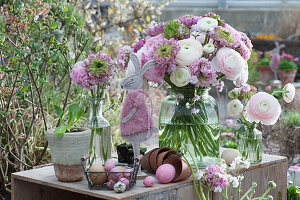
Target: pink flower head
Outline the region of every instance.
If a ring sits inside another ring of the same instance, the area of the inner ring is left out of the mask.
[[[133,49],[134,53],[135,53],[142,48],[146,41],[145,39],[141,39],[140,41],[135,44]]]
[[[249,92],[251,88],[252,87],[248,84],[243,84],[242,86],[242,90],[245,92]]]
[[[151,22],[150,26],[147,30],[146,28],[146,35],[152,37],[154,37],[162,33],[163,33],[164,29],[165,26],[169,24],[169,22],[165,22],[158,24],[153,23],[155,22]]]
[[[227,136],[227,132],[223,132],[219,135],[221,135],[221,137],[226,137]]]
[[[229,127],[233,127],[234,126],[234,122],[233,119],[226,119],[225,122],[228,128]]]
[[[76,63],[75,64],[72,70],[70,75],[72,82],[76,84],[76,85],[88,90],[93,88],[98,84],[97,80],[94,79],[90,77],[85,67],[86,66],[84,62],[85,61],[80,61]]]
[[[300,61],[299,60],[298,56],[297,58],[296,56],[293,61],[296,62]]]
[[[226,187],[227,187],[229,183],[225,172],[217,165],[216,164],[212,164],[205,168],[203,176],[201,179],[201,180],[203,184],[207,184],[209,188],[215,191],[217,190],[217,188],[221,190],[221,191]]]
[[[258,59],[254,59],[253,62],[254,64],[258,63]]]
[[[258,55],[263,55],[263,52],[261,51],[257,52],[260,54]]]
[[[273,86],[270,85],[266,86],[265,90],[268,91],[269,91],[273,88],[271,87]]]
[[[117,63],[118,67],[124,70],[126,69],[129,61],[130,56],[133,51],[131,47],[127,45],[126,45],[122,47],[119,51],[117,55]]]
[[[267,93],[263,92],[258,92],[260,93],[255,94],[248,102],[245,109],[245,116],[248,121],[252,122],[254,121],[258,123],[260,122],[265,125],[274,125],[277,121],[280,115],[281,111],[281,107],[277,99],[273,96]]]
[[[230,132],[226,134],[228,135],[226,136],[230,137],[234,137],[235,134],[232,132]]]
[[[248,69],[247,62],[243,59],[239,53],[232,49],[230,48],[224,47],[220,49],[219,49],[215,57],[212,61],[212,64],[215,70],[224,74],[229,80],[236,81],[236,86],[243,84],[247,81],[248,77]]]
[[[293,171],[300,171],[300,167],[298,166],[292,166],[288,168],[290,169],[288,170]]]

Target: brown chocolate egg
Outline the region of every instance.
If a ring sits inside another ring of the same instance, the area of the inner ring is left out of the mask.
[[[93,164],[89,169],[88,171],[91,172],[96,172],[94,173],[88,173],[90,179],[94,184],[99,185],[103,185],[105,182],[107,178],[107,174],[105,173],[95,173],[98,172],[105,172],[105,168],[102,165],[98,164]]]

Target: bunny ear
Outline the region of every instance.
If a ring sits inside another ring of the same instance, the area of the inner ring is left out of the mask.
[[[141,71],[141,75],[143,75],[146,71],[155,67],[156,67],[156,63],[153,59],[152,61],[148,61],[143,67]]]
[[[130,60],[131,60],[135,67],[135,74],[140,75],[141,75],[141,71],[140,62],[137,56],[135,55],[137,54],[131,54],[130,56]]]

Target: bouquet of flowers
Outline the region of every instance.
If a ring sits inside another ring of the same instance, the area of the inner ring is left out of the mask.
[[[198,170],[197,174],[193,174],[194,184],[195,189],[199,200],[207,200],[212,199],[211,192],[220,193],[224,196],[226,200],[230,200],[236,198],[233,196],[237,196],[237,199],[241,200],[261,199],[268,199],[272,200],[274,198],[270,195],[267,195],[271,189],[277,187],[274,181],[268,181],[268,187],[264,193],[259,197],[252,197],[255,193],[255,189],[257,186],[257,182],[252,182],[252,186],[246,191],[242,195],[242,181],[244,178],[243,174],[240,173],[241,169],[244,168],[249,169],[250,163],[244,160],[240,157],[236,157],[232,163],[228,167],[224,160],[220,160],[218,164],[213,164],[208,166],[202,170],[196,169]],[[206,188],[207,194],[204,193],[204,188]],[[196,184],[196,177],[198,180],[198,184]]]
[[[262,146],[261,139],[261,132],[256,129],[259,123],[266,125],[274,125],[277,121],[281,113],[281,107],[279,101],[274,97],[277,93],[281,93],[284,101],[290,103],[294,99],[295,93],[295,88],[293,84],[289,83],[281,90],[275,91],[271,94],[264,92],[257,92],[256,88],[247,84],[245,84],[241,87],[231,90],[228,95],[232,100],[228,103],[227,108],[228,112],[233,116],[241,115],[241,118],[237,121],[242,125],[239,132],[241,133],[240,140],[239,150],[245,158],[252,162],[257,162],[261,161],[262,152],[261,147]]]
[[[91,52],[85,60],[75,63],[70,75],[72,82],[86,90],[90,90],[90,118],[86,121],[85,126],[91,129],[91,137],[89,153],[92,159],[91,163],[96,159],[96,155],[101,158],[103,164],[111,155],[111,142],[110,125],[108,121],[102,116],[102,109],[103,95],[106,88],[110,85],[110,81],[113,76],[117,73],[117,69],[115,64],[113,60],[108,56],[100,53],[92,54]],[[96,136],[99,137],[96,142]]]
[[[247,82],[248,74],[248,70],[247,61],[251,55],[252,45],[250,39],[243,33],[236,30],[214,13],[209,13],[203,16],[183,16],[176,19],[158,24],[152,23],[151,27],[146,30],[147,37],[136,43],[133,48],[126,46],[122,47],[118,54],[117,62],[119,66],[127,71],[127,75],[133,73],[134,69],[133,63],[129,59],[130,53],[136,53],[142,66],[148,61],[153,59],[156,63],[156,67],[147,71],[143,76],[150,82],[158,83],[165,82],[176,96],[176,101],[171,118],[168,122],[164,122],[160,117],[160,146],[168,146],[177,150],[183,147],[182,143],[189,143],[198,157],[207,156],[218,157],[219,153],[219,136],[220,132],[217,106],[215,100],[208,95],[208,91],[211,86],[215,86],[221,91],[224,85],[222,79],[228,79],[234,82],[235,85],[239,86]]]

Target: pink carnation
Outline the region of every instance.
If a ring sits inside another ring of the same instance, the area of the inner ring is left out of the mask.
[[[213,165],[210,165],[204,170],[204,174],[201,180],[203,184],[207,184],[209,188],[215,191],[217,191],[217,189],[222,190],[227,187],[229,183],[227,179],[226,173],[217,165],[215,164],[211,164]]]
[[[265,90],[268,91],[269,91],[273,88],[271,87],[273,86],[270,85],[266,86]]]
[[[248,121],[252,122],[254,121],[258,123],[261,122],[262,124],[269,125],[274,125],[277,121],[279,117],[281,112],[281,108],[279,103],[277,99],[273,96],[267,93],[263,92],[258,92],[260,93],[255,94],[248,102],[245,109],[245,116]]]
[[[94,79],[89,76],[85,67],[86,66],[84,62],[85,61],[80,61],[76,63],[75,64],[72,70],[70,75],[72,82],[76,84],[76,85],[88,90],[93,88],[98,84],[97,80]]]

